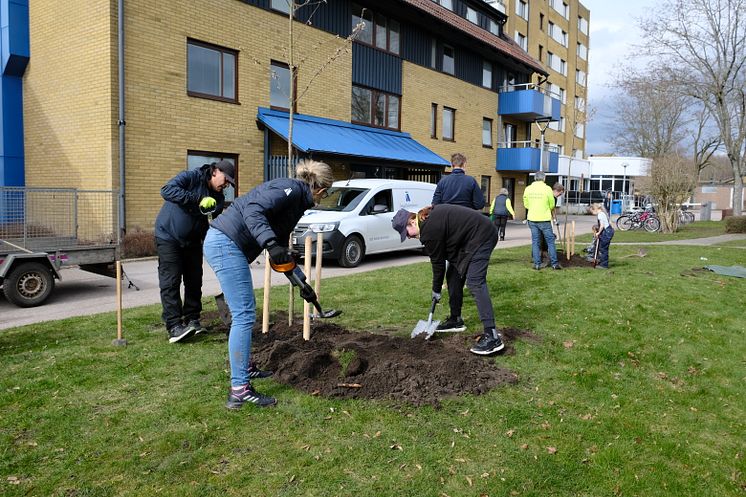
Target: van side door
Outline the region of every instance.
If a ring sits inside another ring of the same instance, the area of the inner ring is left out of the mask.
[[[391,223],[395,213],[394,208],[392,189],[388,188],[377,191],[360,212],[360,220],[364,226],[363,232],[365,237],[366,249],[366,253],[373,253],[390,250],[393,238],[398,238],[397,232],[392,227]]]

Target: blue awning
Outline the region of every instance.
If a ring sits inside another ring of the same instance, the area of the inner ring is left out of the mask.
[[[408,133],[399,132],[383,129],[352,124],[347,122],[294,113],[293,128],[293,145],[304,153],[328,154],[352,157],[387,160],[431,166],[450,166],[450,163],[414,140]],[[288,113],[259,107],[257,117],[258,121],[287,141],[288,131]]]

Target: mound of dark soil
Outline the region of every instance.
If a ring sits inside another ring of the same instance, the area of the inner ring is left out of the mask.
[[[305,342],[299,326],[288,327],[285,320],[279,319],[265,335],[259,330],[254,330],[252,358],[263,368],[275,371],[274,380],[294,387],[311,394],[331,397],[380,399],[416,405],[428,404],[437,406],[442,399],[468,394],[479,395],[501,385],[517,381],[517,374],[499,366],[499,356],[481,357],[468,352],[473,336],[466,334],[438,334],[430,340],[359,332],[350,332],[330,322],[314,324],[311,340]],[[526,331],[505,328],[502,332],[506,346],[503,354],[515,353],[510,343],[519,337],[538,340],[536,336]]]
[[[586,259],[586,254],[584,253],[580,255],[578,254],[573,254],[569,260],[564,252],[558,251],[558,257],[560,265],[564,268],[585,267],[593,268],[593,262]],[[591,258],[593,255],[591,253]]]

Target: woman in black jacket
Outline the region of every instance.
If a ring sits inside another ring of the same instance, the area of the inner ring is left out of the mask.
[[[498,233],[491,221],[479,211],[456,205],[441,204],[423,208],[416,214],[403,209],[399,210],[392,221],[393,228],[399,232],[403,241],[407,238],[419,238],[431,260],[433,276],[432,285],[432,297],[439,301],[441,296],[440,292],[446,272],[446,260],[456,268],[447,282],[451,316],[447,320],[460,320],[461,310],[463,302],[463,287],[465,282],[473,296],[485,331],[478,342],[470,349],[472,353],[484,356],[504,349],[500,334],[496,330],[493,309],[486,281],[486,276],[490,257],[497,241]]]
[[[263,407],[275,404],[276,400],[255,391],[250,382],[251,377],[263,377],[269,375],[250,367],[250,357],[252,333],[256,315],[256,308],[250,264],[266,248],[273,263],[282,264],[292,261],[287,246],[290,234],[305,211],[324,197],[333,180],[330,167],[324,163],[306,160],[299,163],[296,168],[296,179],[280,178],[261,184],[248,193],[237,198],[225,212],[212,223],[204,243],[205,257],[218,278],[232,317],[228,346],[231,371],[231,387],[226,406],[230,409],[238,409],[247,401]]]

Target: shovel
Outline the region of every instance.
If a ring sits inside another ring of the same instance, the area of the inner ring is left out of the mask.
[[[433,321],[433,316],[435,308],[438,302],[435,298],[433,298],[428,317],[428,321],[422,320],[418,321],[411,334],[411,338],[426,332],[426,339],[428,339],[434,334],[436,329],[439,324],[439,321]]]

